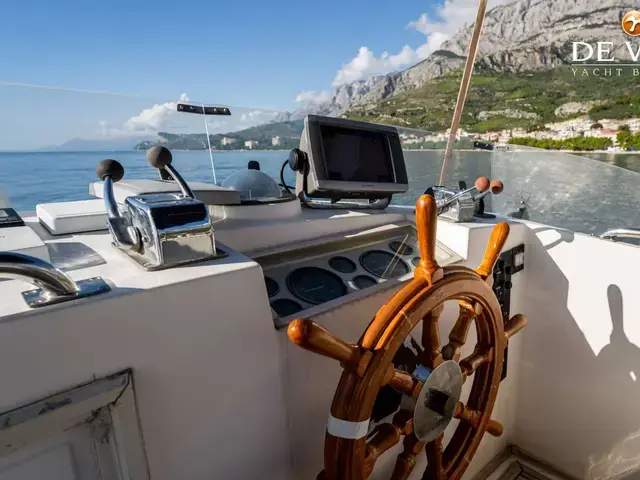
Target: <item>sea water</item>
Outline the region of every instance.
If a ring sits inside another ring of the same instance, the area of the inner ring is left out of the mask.
[[[97,180],[95,171],[99,162],[106,158],[116,159],[124,166],[126,179],[154,178],[159,176],[147,162],[144,151],[40,152],[0,152],[0,189],[17,211],[34,211],[37,204],[54,202],[89,199],[89,183]],[[545,192],[546,185],[527,186],[545,194],[538,202],[530,201],[530,219],[580,232],[590,233],[620,226],[639,226],[640,219],[635,218],[637,208],[631,204],[627,210],[629,190],[640,186],[636,176],[628,170],[640,172],[640,155],[591,155],[601,162],[613,164],[623,168],[593,169],[593,176],[610,175],[611,188],[622,185],[626,193],[620,193],[620,202],[608,200],[608,208],[596,199],[588,209],[580,208],[577,216],[545,203],[544,199],[552,194],[563,199],[563,184],[554,187],[554,192]],[[405,151],[410,187],[406,194],[394,196],[394,204],[413,205],[418,197],[430,186],[438,184],[443,155],[442,151]],[[220,151],[213,154],[218,185],[235,170],[247,168],[248,161],[258,160],[261,170],[279,180],[280,168],[289,155],[287,151]],[[458,180],[465,180],[470,187],[478,176],[491,176],[496,170],[496,161],[498,153],[479,151],[457,151],[454,155],[447,177],[447,185],[458,187]],[[213,182],[213,175],[208,151],[173,151],[173,165],[187,181]],[[548,165],[564,163],[569,171],[587,160],[561,154],[556,157],[546,155],[540,165],[517,166],[517,153],[509,157],[514,159],[511,170],[526,168],[535,171]],[[515,193],[503,209],[517,210],[519,199],[507,178],[503,178],[506,184],[505,194]],[[285,182],[295,186],[294,174],[287,166],[284,171]],[[566,181],[566,192],[576,190],[569,177]],[[617,214],[611,215],[616,203],[620,204]],[[590,201],[581,199],[582,204]]]

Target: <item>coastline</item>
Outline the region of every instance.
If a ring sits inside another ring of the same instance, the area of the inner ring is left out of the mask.
[[[0,150],[0,154],[62,153],[113,152],[139,152],[143,153],[147,150],[137,150],[132,150],[13,150]],[[591,154],[595,153],[599,154],[618,155],[633,155],[640,154],[640,151],[617,151],[597,150],[589,151],[542,149],[547,153],[580,154]],[[211,150],[212,154],[225,153],[256,152],[290,152],[290,149],[238,149],[236,150]],[[464,149],[454,149],[454,152],[485,152],[490,153],[498,151],[516,153],[524,151],[515,146],[514,150],[488,150],[468,148]],[[403,151],[410,152],[444,152],[446,149],[403,149]],[[172,149],[175,152],[208,152],[208,150]]]
[[[601,154],[618,155],[622,154],[627,155],[640,154],[640,151],[609,151],[603,150],[583,151],[573,150],[537,149],[540,150],[544,150],[545,153],[581,154],[591,154],[596,153]],[[483,152],[492,153],[498,151],[508,153],[519,153],[527,150],[519,150],[517,147],[512,150],[494,150],[472,149],[454,149],[454,152]],[[403,149],[404,151],[413,152],[429,151],[432,152],[444,152],[446,149]]]

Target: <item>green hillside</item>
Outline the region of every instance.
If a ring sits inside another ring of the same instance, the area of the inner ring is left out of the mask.
[[[303,120],[270,123],[231,133],[210,135],[209,139],[212,147],[222,150],[228,150],[244,148],[244,142],[250,140],[257,142],[257,149],[290,149],[298,146],[303,128]],[[207,150],[207,141],[206,134],[176,134],[159,131],[157,141],[170,149],[185,150]],[[136,144],[136,150],[145,150],[154,145],[156,141],[146,141]],[[223,146],[221,142],[224,137],[235,139],[234,143]],[[275,135],[280,137],[280,145],[272,147],[272,139]]]
[[[545,123],[562,120],[580,115],[576,113],[558,118],[554,112],[558,107],[569,102],[599,101],[605,104],[592,105],[588,113],[595,120],[607,118],[628,118],[640,115],[640,83],[630,70],[623,71],[620,76],[581,76],[581,68],[575,76],[570,67],[564,66],[549,71],[515,74],[476,69],[472,79],[461,123],[461,128],[476,132],[522,127],[532,130],[542,128]],[[462,72],[458,70],[431,81],[421,88],[399,94],[375,105],[351,110],[344,116],[354,119],[394,124],[405,127],[436,131],[446,130],[450,125],[458,93]]]

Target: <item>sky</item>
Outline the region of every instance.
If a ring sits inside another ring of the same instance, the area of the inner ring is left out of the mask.
[[[0,5],[0,145],[0,150],[33,148],[62,143],[70,138],[149,134],[170,126],[177,130],[195,128],[194,120],[175,119],[175,101],[181,97],[196,102],[246,107],[234,110],[233,120],[209,117],[209,125],[214,132],[254,124],[309,103],[328,99],[334,87],[372,75],[404,69],[424,59],[463,24],[474,20],[477,0],[406,0],[399,2],[376,0],[269,1],[217,0],[183,2],[158,0],[92,2],[73,0],[1,0]],[[41,131],[35,136],[32,131],[36,123]],[[62,87],[58,90],[33,86]]]

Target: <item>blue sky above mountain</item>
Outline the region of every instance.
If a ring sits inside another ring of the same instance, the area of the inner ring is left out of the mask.
[[[304,2],[289,0],[270,2],[242,1],[226,2],[194,1],[188,3],[140,0],[135,2],[120,0],[88,4],[79,0],[52,2],[44,0],[6,0],[0,4],[0,42],[11,47],[0,49],[0,105],[0,149],[29,148],[34,141],[33,132],[24,131],[40,122],[46,125],[44,145],[78,136],[137,132],[161,127],[168,117],[166,108],[185,92],[191,100],[246,107],[236,119],[210,119],[210,127],[221,132],[239,122],[244,126],[328,97],[333,86],[406,68],[422,60],[463,25],[473,21],[478,0],[421,1],[408,0],[400,4],[379,0]],[[82,93],[73,90],[131,93],[135,96]],[[24,85],[58,86],[62,89],[35,89]],[[490,5],[504,2],[493,0]]]

